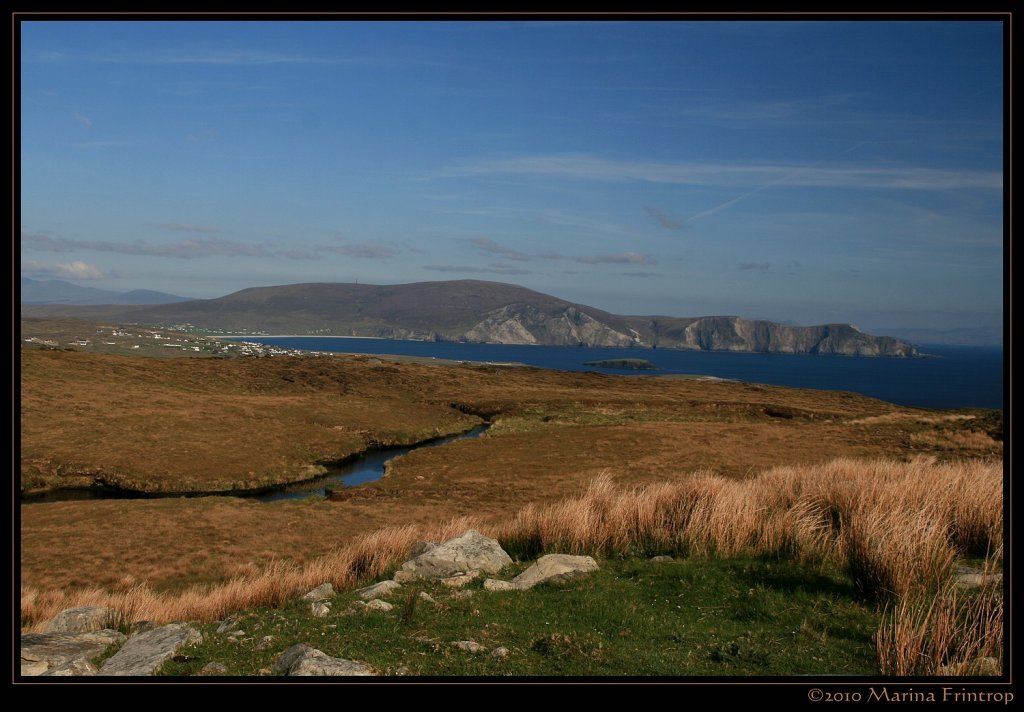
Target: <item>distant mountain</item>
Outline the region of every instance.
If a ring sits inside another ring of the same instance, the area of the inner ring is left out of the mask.
[[[969,327],[945,330],[908,328],[904,329],[887,328],[874,330],[879,334],[906,340],[921,344],[999,347],[1003,345],[1003,333],[1000,327]]]
[[[190,298],[149,290],[133,290],[126,293],[79,286],[69,282],[58,280],[48,280],[44,281],[21,278],[21,303],[26,304],[48,304],[93,305],[111,304],[118,305],[143,305],[164,304],[186,301]]]
[[[913,346],[893,338],[871,336],[846,323],[803,327],[725,316],[686,318],[659,316],[621,316],[510,284],[473,280],[384,285],[316,283],[246,289],[220,298],[144,307],[22,306],[22,316],[73,316],[120,320],[156,325],[190,324],[201,328],[232,333],[250,332],[382,337],[387,338],[525,344],[674,348],[694,350],[908,357],[919,355]]]

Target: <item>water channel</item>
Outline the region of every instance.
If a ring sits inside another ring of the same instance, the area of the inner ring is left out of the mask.
[[[385,462],[418,449],[434,447],[465,439],[477,438],[487,430],[490,425],[481,425],[466,432],[409,446],[390,447],[372,450],[343,464],[328,467],[328,472],[318,478],[254,494],[241,493],[205,494],[155,494],[101,487],[58,489],[39,493],[23,495],[21,500],[23,504],[46,503],[64,501],[108,499],[132,499],[191,496],[232,496],[255,499],[264,502],[303,499],[314,496],[326,496],[327,489],[359,485],[375,481],[383,477]]]

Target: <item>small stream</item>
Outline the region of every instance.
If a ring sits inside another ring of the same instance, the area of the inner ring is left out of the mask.
[[[303,499],[314,496],[326,496],[327,487],[352,486],[373,482],[383,477],[385,463],[394,458],[419,449],[439,446],[460,440],[476,438],[483,434],[491,425],[485,424],[466,432],[409,446],[390,447],[369,451],[363,455],[343,464],[329,467],[327,473],[318,478],[255,494],[237,493],[171,493],[167,494],[147,493],[100,487],[51,490],[37,494],[23,495],[20,500],[23,504],[46,503],[66,501],[113,499],[138,499],[163,497],[232,496],[268,502]]]

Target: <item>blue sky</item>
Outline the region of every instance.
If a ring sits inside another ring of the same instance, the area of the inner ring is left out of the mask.
[[[217,297],[245,287],[317,281],[388,283],[471,278],[509,282],[620,313],[686,316],[732,314],[809,323],[853,322],[864,328],[998,326],[1003,314],[1003,26],[996,22],[353,22],[39,22],[21,23],[21,274],[117,290],[148,288],[197,297]]]

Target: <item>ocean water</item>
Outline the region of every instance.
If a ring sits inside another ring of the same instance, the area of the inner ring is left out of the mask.
[[[901,405],[935,408],[1004,408],[1004,369],[1002,348],[921,345],[921,350],[935,357],[910,359],[716,352],[698,352],[661,349],[598,348],[449,343],[353,338],[247,336],[235,339],[303,350],[363,354],[394,354],[478,362],[515,362],[537,367],[574,371],[595,371],[639,377],[673,374],[696,374],[765,384],[815,389],[850,391]],[[658,367],[659,371],[631,371],[588,366],[584,362],[620,358],[644,358]]]

